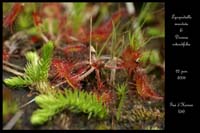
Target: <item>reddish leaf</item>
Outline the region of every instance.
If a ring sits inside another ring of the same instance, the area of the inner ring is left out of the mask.
[[[66,63],[65,63],[62,61],[58,59],[54,59],[52,62],[52,63],[55,68],[57,72],[59,77],[64,78],[65,78],[65,79],[70,86],[74,89],[80,88],[79,87],[78,81],[75,81],[77,80],[72,78],[74,77],[72,77],[70,68],[72,68],[72,64]]]
[[[31,36],[31,41],[34,43],[38,42],[40,39],[36,36]]]
[[[113,99],[113,95],[111,91],[105,90],[102,91],[104,92],[99,92],[99,90],[93,90],[93,94],[96,96],[98,101],[100,101],[100,97],[101,98],[103,103],[107,106],[111,105],[109,104],[112,103]]]
[[[63,49],[63,50],[66,54],[70,52],[79,52],[85,50],[87,47],[85,45],[81,44],[78,44],[74,45],[68,45],[64,48]]]
[[[60,33],[61,35],[61,40],[62,40],[67,43],[71,43],[75,41],[74,40],[72,37],[73,31],[71,27],[68,27],[62,30],[64,31]]]
[[[77,37],[78,38],[80,42],[84,43],[88,43],[90,40],[90,33],[86,28],[80,27],[80,30],[79,28]]]
[[[128,73],[131,74],[131,72],[135,71],[135,70],[138,65],[137,61],[140,56],[140,52],[139,51],[135,51],[129,47],[125,49],[122,54],[122,59],[123,61],[122,66],[124,66],[127,70],[128,68]]]
[[[125,13],[126,11],[123,9],[122,9],[118,11],[112,15],[111,19],[110,19],[106,22],[102,24],[98,27],[92,31],[92,41],[99,42],[105,41],[109,36],[112,32],[113,28],[113,24],[116,24],[119,20]],[[90,40],[90,33],[89,31],[81,30],[83,31],[79,32],[78,36],[81,42],[86,43],[88,43]]]
[[[10,27],[10,30],[13,31],[12,28],[14,22],[19,14],[22,10],[23,8],[23,4],[15,3],[17,4],[14,4],[9,14],[4,18],[3,25],[6,27]]]
[[[116,60],[111,60],[107,62],[104,66],[105,68],[114,69],[124,69],[125,67],[123,65],[123,60],[118,59]]]
[[[163,97],[159,96],[155,91],[153,91],[149,83],[146,75],[142,70],[138,69],[137,70],[135,74],[136,87],[138,94],[144,98],[151,98],[157,100],[163,100]]]
[[[66,27],[65,26],[67,22],[67,16],[63,16],[65,15],[61,16],[60,16],[59,20],[59,24],[58,28],[59,26],[59,31],[60,33],[64,32],[66,31],[64,31]]]
[[[38,25],[42,23],[42,20],[40,16],[39,12],[33,12],[32,14],[34,22],[35,27],[36,26],[40,26]]]
[[[97,42],[101,42],[106,40],[112,32],[113,28],[113,22],[115,25],[117,21],[118,22],[121,17],[125,14],[125,10],[123,9],[118,11],[112,15],[111,19],[110,19],[92,31],[92,41]],[[79,40],[80,42],[84,43],[88,43],[90,40],[90,30],[82,26],[78,31],[78,34],[76,34],[72,32],[68,33],[64,33],[63,37],[64,36],[66,38],[67,42],[72,42],[76,41],[70,36],[73,36]]]
[[[60,18],[62,13],[62,5],[58,3],[47,3],[43,4],[41,8],[42,10],[42,16],[45,17]]]
[[[105,41],[109,36],[113,29],[113,24],[116,24],[119,20],[125,13],[125,10],[123,9],[121,10],[120,10],[113,14],[110,20],[109,20],[105,23],[103,24],[92,32],[92,39],[95,41]]]
[[[87,65],[81,64],[74,64],[62,61],[58,59],[54,59],[52,62],[53,65],[55,69],[58,74],[58,77],[62,78],[66,78],[65,79],[70,86],[74,89],[80,88],[79,78],[83,73],[87,71],[88,67]]]
[[[119,22],[119,20],[122,16],[126,16],[127,14],[127,13],[126,9],[123,8],[113,14],[112,16],[112,20],[115,24],[118,20]]]
[[[103,103],[108,106],[111,102],[112,104],[113,99],[113,95],[112,95],[111,91],[104,91],[101,96],[102,98]]]
[[[79,63],[77,63],[73,65],[72,74],[74,78],[79,78],[79,76],[85,73],[90,67],[88,64],[84,63],[83,64],[78,62]]]
[[[110,19],[106,22],[102,24],[93,31],[93,34],[100,34],[100,35],[104,33],[111,33],[113,28],[113,24],[116,24],[123,15],[125,15],[126,11],[125,9],[122,9],[116,12],[112,15],[111,19]]]
[[[104,86],[102,81],[101,81],[99,69],[95,69],[96,74],[97,84],[98,89],[102,89]]]

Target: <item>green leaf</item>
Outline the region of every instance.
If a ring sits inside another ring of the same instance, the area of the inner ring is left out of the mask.
[[[127,86],[126,84],[120,84],[122,85],[117,85],[117,88],[116,88],[118,96],[121,96],[126,94],[126,90]]]
[[[150,55],[150,51],[145,51],[145,53],[144,51],[139,59],[139,62],[147,63],[147,62],[149,59]]]
[[[28,52],[25,56],[27,60],[27,63],[25,69],[25,76],[21,77],[14,77],[7,79],[4,80],[5,83],[10,86],[16,87],[20,87],[30,85],[34,83],[39,84],[37,85],[40,86],[39,83],[41,83],[43,81],[47,81],[49,68],[50,68],[51,61],[53,53],[53,42],[49,41],[48,43],[43,46],[42,51],[42,56],[39,60],[39,57],[37,53],[35,52]],[[40,88],[38,86],[38,88],[39,90]]]
[[[36,52],[27,52],[25,55],[25,56],[27,60],[27,61],[36,66],[37,64],[38,66],[39,57]]]
[[[16,22],[16,30],[19,31],[24,30],[31,27],[32,25],[33,27],[32,16],[29,14],[22,13],[24,14],[20,14],[17,19]]]
[[[15,114],[17,112],[18,108],[16,101],[12,101],[5,99],[3,99],[3,117],[7,117],[7,115]]]
[[[8,85],[12,87],[20,87],[29,85],[33,83],[33,81],[32,80],[28,78],[17,77],[14,77],[6,79],[3,81]]]
[[[83,20],[84,15],[84,11],[86,7],[87,4],[85,3],[74,3],[73,6],[73,10],[72,15],[70,19],[71,20],[72,20],[73,24],[73,28],[75,31],[79,31],[78,30],[84,19]]]
[[[151,36],[159,36],[163,35],[163,34],[159,28],[153,27],[152,28],[148,28],[147,30],[147,34]]]
[[[48,76],[48,72],[50,68],[51,61],[53,53],[54,46],[52,41],[50,41],[44,45],[42,49],[42,54],[39,67],[40,67],[40,76],[41,76],[43,80],[47,80]]]
[[[51,60],[52,55],[54,46],[52,41],[50,41],[45,44],[44,45],[42,48],[42,55],[41,59],[49,61],[50,60]]]
[[[31,27],[33,28],[30,28],[26,30],[27,34],[32,35],[38,35],[38,31],[36,27]]]
[[[160,59],[159,52],[157,50],[153,50],[151,51],[147,51],[143,52],[139,60],[140,62],[147,63],[149,60],[149,63],[153,64],[157,64],[160,63]]]
[[[150,60],[151,64],[158,64],[160,61],[160,57],[158,51],[154,50],[151,52]]]
[[[133,34],[129,32],[129,41],[130,45],[133,50],[138,50],[141,46],[142,48],[143,43],[142,45],[141,32],[141,27],[137,27],[134,32]]]
[[[28,62],[25,69],[25,73],[34,81],[38,81],[47,80],[48,76],[48,72],[50,67],[53,51],[53,43],[54,42],[50,41],[42,47],[42,55],[40,60],[39,57],[36,52],[29,52],[26,54],[26,58]]]
[[[54,110],[40,109],[39,109],[33,113],[31,117],[31,123],[34,125],[40,125],[46,122],[49,118],[49,116],[51,116],[55,114]]]

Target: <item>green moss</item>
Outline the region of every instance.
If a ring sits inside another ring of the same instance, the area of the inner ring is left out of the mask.
[[[45,81],[48,84],[47,80],[48,76],[48,72],[50,68],[51,61],[53,53],[54,45],[53,47],[53,42],[49,41],[49,42],[45,44],[42,48],[42,54],[40,59],[39,56],[36,52],[29,52],[25,55],[28,62],[26,65],[25,71],[25,75],[23,76],[13,77],[5,79],[4,82],[8,85],[12,87],[20,87],[32,85],[36,85],[37,89],[37,91],[46,93],[46,90],[42,89],[39,87],[41,83],[46,86],[44,83]],[[44,86],[43,88],[45,88]]]
[[[119,122],[121,114],[123,103],[124,105],[124,102],[127,90],[127,85],[125,84],[121,84],[123,85],[118,85],[117,88],[117,94],[120,100],[119,105],[117,111],[116,117]]]
[[[164,117],[163,113],[156,109],[148,108],[146,108],[142,106],[143,107],[137,108],[132,110],[132,116],[130,116],[134,119],[132,120],[139,121],[149,121],[159,119]]]
[[[96,127],[95,129],[98,130],[109,130],[111,128],[109,126],[104,123],[99,123]]]
[[[103,104],[101,100],[99,102],[96,97],[96,96],[91,93],[89,93],[82,91],[75,90],[73,91],[69,90],[65,90],[65,93],[63,94],[60,93],[53,95],[49,93],[50,94],[41,95],[37,96],[35,100],[38,105],[39,105],[41,109],[36,110],[33,114],[31,118],[31,123],[35,125],[39,125],[43,124],[51,118],[56,114],[64,110],[65,109],[67,109],[75,113],[79,113],[82,112],[88,114],[88,119],[93,116],[93,117],[97,117],[102,119],[106,117],[108,114],[106,107]]]

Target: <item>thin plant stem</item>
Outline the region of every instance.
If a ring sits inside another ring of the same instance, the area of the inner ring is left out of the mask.
[[[53,19],[50,18],[48,23],[48,27],[50,35],[54,40],[55,37],[53,31]]]
[[[83,80],[85,78],[95,70],[94,66],[93,68],[92,66],[88,71],[79,77],[78,80],[79,81]]]
[[[14,68],[19,70],[24,71],[24,69],[17,65],[10,63],[6,61],[3,61],[3,64],[7,65]]]
[[[20,105],[20,109],[24,108],[25,107],[36,100],[35,99],[34,97],[33,99],[26,103],[21,106]]]
[[[123,103],[124,105],[124,101],[126,97],[126,87],[128,87],[124,84],[120,85],[118,85],[117,90],[118,95],[120,98],[119,106],[118,107],[116,117],[118,122],[120,119],[121,114]]]
[[[135,14],[135,8],[133,3],[131,2],[126,2],[125,5],[126,3],[126,7],[129,14]]]
[[[63,81],[59,83],[54,86],[56,88],[65,83],[67,82],[65,81]]]
[[[47,43],[49,41],[47,37],[41,32],[40,34],[43,40]]]
[[[115,41],[116,43],[116,29],[114,24],[112,20],[113,31],[112,38],[111,51],[112,58],[113,58],[115,54],[114,45]]]
[[[47,43],[49,40],[48,39],[43,33],[40,27],[37,27],[37,29],[39,33],[43,40]]]
[[[61,34],[60,34],[56,37],[55,42],[55,46],[58,46],[59,44],[59,42],[61,38]]]
[[[91,47],[92,43],[91,45],[92,41],[92,16],[90,19],[90,40],[89,53],[89,61],[91,65]]]
[[[7,66],[3,65],[3,70],[4,70],[11,73],[16,75],[19,76],[24,76],[24,74],[13,69]]]
[[[122,95],[120,101],[118,108],[117,114],[116,117],[117,115],[117,120],[121,119],[120,118],[122,106],[124,102],[125,97],[126,96]]]
[[[111,37],[112,37],[113,31],[112,31],[111,35],[110,33],[106,41],[105,42],[97,55],[97,57],[99,57],[103,51]],[[119,24],[118,24],[114,27],[117,28],[118,28]]]
[[[3,130],[8,130],[12,129],[21,116],[23,115],[24,111],[20,110],[12,117],[12,118],[3,128]]]
[[[114,87],[115,83],[116,69],[114,68],[111,69],[110,78],[110,82]],[[116,63],[116,59],[117,58],[113,57],[113,64],[115,68],[117,64]]]

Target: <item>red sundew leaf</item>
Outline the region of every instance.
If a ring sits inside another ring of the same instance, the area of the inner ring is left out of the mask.
[[[128,73],[131,74],[131,72],[132,72],[136,69],[138,65],[137,61],[140,56],[140,52],[139,51],[135,51],[129,47],[125,49],[122,54],[122,59],[123,61],[122,66],[124,66],[127,70],[128,68]]]
[[[90,34],[89,31],[86,31],[88,30],[82,27],[80,27],[78,31],[78,33],[77,38],[78,38],[80,42],[84,43],[88,43],[90,38]]]
[[[87,63],[83,64],[77,63],[73,65],[73,67],[72,72],[73,70],[72,75],[77,78],[81,75],[85,73],[90,67],[90,65],[86,64]]]
[[[58,72],[59,76],[63,77],[62,76],[64,77],[63,74],[65,71],[69,76],[70,74],[70,72],[69,71],[72,66],[72,64],[71,63],[67,63],[59,59],[53,59],[52,62],[52,66],[56,68]]]
[[[113,95],[111,91],[105,90],[104,89],[102,93],[97,90],[94,90],[93,93],[97,98],[97,99],[99,102],[101,97],[102,102],[107,106],[109,106],[110,102],[111,104],[113,100]]]
[[[123,65],[123,60],[115,60],[117,61],[111,60],[113,61],[109,61],[103,66],[106,68],[113,69],[117,69],[117,70],[121,69],[125,69],[125,67]]]
[[[42,23],[42,20],[40,16],[39,12],[33,12],[32,14],[34,22],[35,27],[36,26],[40,26],[38,25]]]
[[[68,45],[64,48],[63,49],[63,50],[66,54],[70,52],[79,52],[85,50],[87,47],[85,45],[81,44],[78,44],[74,45]]]
[[[63,8],[61,4],[57,3],[46,3],[44,4],[43,4],[41,8],[42,10],[42,16],[47,17],[56,18],[60,18],[62,13],[62,8]]]
[[[96,75],[97,83],[97,87],[98,89],[102,89],[104,86],[103,82],[101,80],[100,75],[100,71],[99,71],[103,66],[103,65],[102,61],[98,60],[100,61],[97,61],[91,64],[92,67],[94,67]]]
[[[148,81],[146,74],[142,71],[138,69],[135,74],[136,87],[138,94],[144,98],[151,98],[157,100],[163,100],[163,97],[159,96],[155,91],[153,91]]]
[[[64,31],[66,27],[65,28],[67,21],[67,16],[63,16],[65,15],[61,16],[60,15],[59,22],[59,27],[58,25],[59,31],[60,33],[64,32]]]
[[[126,16],[127,12],[125,8],[123,8],[113,14],[112,16],[112,20],[115,24],[122,16]]]
[[[56,72],[57,72],[59,77],[64,78],[65,78],[65,79],[70,86],[74,89],[80,88],[80,85],[78,79],[77,81],[77,77],[73,76],[72,73],[73,64],[64,62],[58,59],[54,59],[52,62],[52,64],[55,68]]]
[[[60,34],[61,34],[60,37],[61,35],[61,40],[67,43],[70,43],[75,42],[75,39],[72,38],[73,34],[73,31],[71,27],[67,27],[64,29],[63,30]]]
[[[5,17],[3,21],[3,25],[6,27],[10,27],[11,31],[13,31],[12,28],[14,22],[19,14],[22,10],[23,8],[23,4],[15,3],[17,4],[14,4],[9,14]]]
[[[123,69],[125,68],[121,65],[118,66],[106,65],[105,68],[114,69],[120,70],[118,69]]]
[[[113,24],[116,24],[119,20],[120,18],[126,14],[126,10],[124,9],[120,9],[120,10],[116,12],[112,15],[111,19],[110,19],[106,22],[102,24],[94,30],[94,32],[101,33],[107,32],[111,32],[113,27]]]
[[[98,41],[105,41],[109,36],[113,29],[113,24],[116,24],[119,20],[125,13],[125,10],[123,9],[121,10],[120,10],[116,12],[112,15],[111,19],[109,20],[108,21],[97,28],[92,32],[92,40],[100,42]]]
[[[102,82],[100,77],[100,73],[98,69],[95,69],[96,73],[97,85],[98,89],[102,89],[104,86],[103,82]]]
[[[31,41],[34,43],[38,42],[40,39],[39,37],[35,36],[31,36]]]
[[[92,91],[94,96],[96,96],[97,99],[99,103],[100,101],[101,96],[98,91],[94,90]]]
[[[109,36],[111,32],[110,31],[112,30],[102,32],[101,31],[95,32],[92,33],[92,40],[96,42],[101,42],[106,40]],[[110,29],[111,29],[111,28],[110,27]]]
[[[112,104],[113,98],[113,96],[111,92],[107,91],[106,91],[102,93],[101,97],[104,104],[108,106],[111,102]]]
[[[116,24],[120,19],[126,12],[126,10],[124,9],[122,9],[116,12],[112,15],[111,19],[110,19],[106,22],[102,24],[98,27],[92,31],[92,41],[99,42],[105,41],[109,36],[111,33],[113,29],[113,24]],[[90,32],[88,31],[82,30],[84,31],[81,31],[78,35],[79,38],[82,43],[88,43],[90,40]]]

